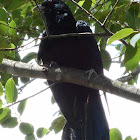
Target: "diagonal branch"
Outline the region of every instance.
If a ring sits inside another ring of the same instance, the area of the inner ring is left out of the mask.
[[[136,68],[133,72],[126,76],[124,76],[118,79],[119,81],[123,82],[127,82],[133,79],[137,76],[138,76],[138,75],[140,72],[140,66]]]
[[[72,0],[69,0],[73,3],[83,11],[92,19],[97,23],[101,26],[100,27],[104,29],[106,33],[110,33],[108,34],[113,35],[113,33],[105,27],[106,26],[102,23],[91,14],[84,8],[79,5],[76,1]],[[128,45],[127,42],[126,42],[122,39],[119,40],[126,46]],[[116,4],[117,4],[117,3],[116,2]]]
[[[88,79],[89,76],[86,73],[85,75],[85,71],[71,68],[61,67],[50,67],[48,70],[47,68],[36,65],[37,66],[29,64],[15,61],[6,59],[4,59],[2,63],[0,65],[0,72],[17,75],[21,77],[27,77],[48,79],[49,80],[63,82],[67,82],[76,84],[99,90],[101,90],[105,92],[108,92],[121,97],[140,103],[140,89],[137,88],[133,86],[127,85],[117,80],[114,81],[102,75],[98,75],[95,73],[91,76],[91,80],[89,82]]]
[[[4,107],[10,107],[16,104],[26,100],[34,97],[47,90],[55,85],[55,83],[52,84],[48,87],[40,91],[35,94],[32,95],[20,100],[13,103],[7,106]]]
[[[116,0],[116,1],[111,11],[109,12],[104,21],[102,24],[104,26],[106,23],[108,19],[111,15],[119,1],[120,0]]]
[[[76,1],[72,0],[69,0],[73,3],[83,11],[91,18],[97,23],[102,27],[100,28],[103,28],[106,32],[111,34],[112,35],[114,34],[110,31],[104,26],[103,25],[102,23],[91,14],[84,8],[79,5]]]

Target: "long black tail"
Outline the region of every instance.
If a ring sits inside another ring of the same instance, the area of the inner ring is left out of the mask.
[[[75,124],[74,126],[70,126],[72,125],[67,123],[66,124],[63,130],[62,140],[109,140],[109,130],[105,115],[101,101],[100,97],[99,92],[95,90],[95,92],[89,95],[86,102],[84,106],[79,105],[80,102],[77,102],[77,115],[79,112],[79,116],[82,116],[80,121],[79,122],[75,122]]]

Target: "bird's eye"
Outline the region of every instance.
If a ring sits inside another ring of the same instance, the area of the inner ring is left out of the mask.
[[[47,7],[50,6],[52,7],[54,4],[53,0],[47,0],[43,2],[42,5],[43,6]]]
[[[53,6],[54,4],[53,0],[48,0],[48,2],[49,6]]]

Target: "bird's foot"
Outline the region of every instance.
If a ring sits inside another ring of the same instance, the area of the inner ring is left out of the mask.
[[[88,82],[90,82],[92,74],[97,74],[95,70],[93,69],[89,69],[91,70],[88,70],[84,73],[88,74]]]
[[[50,63],[50,67],[58,67],[58,65],[55,61],[51,61]]]
[[[54,67],[58,67],[58,64],[56,62],[52,61],[45,64],[39,66],[44,66],[44,70],[47,71],[49,71],[49,68]]]

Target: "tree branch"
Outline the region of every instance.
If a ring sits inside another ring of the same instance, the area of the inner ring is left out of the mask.
[[[50,80],[54,81],[63,82],[67,82],[76,84],[99,90],[101,90],[105,92],[108,92],[133,101],[138,102],[140,103],[140,89],[137,88],[133,86],[127,85],[117,80],[114,81],[102,75],[98,75],[95,73],[92,74],[91,79],[92,80],[88,81],[88,76],[89,75],[85,74],[85,71],[71,68],[59,67],[50,67],[48,70],[47,68],[36,65],[29,64],[15,61],[6,59],[4,59],[2,63],[0,65],[0,72],[17,75],[21,77],[25,77],[30,78],[28,77],[37,78],[41,78]]]
[[[0,49],[0,51],[13,51],[17,49],[22,48],[30,44],[36,40],[40,39],[51,38],[62,38],[76,36],[94,36],[107,37],[112,36],[108,33],[94,33],[86,32],[84,33],[70,33],[66,34],[54,35],[50,35],[43,37],[39,38],[35,38],[31,41],[24,45],[18,47],[12,48],[4,48]]]
[[[109,35],[113,35],[113,33],[105,27],[106,26],[102,23],[91,14],[89,13],[91,12],[89,12],[84,8],[79,5],[75,0],[69,0],[73,3],[83,11],[92,19],[97,23],[98,23],[101,28],[105,30],[105,32],[111,34]],[[126,41],[122,39],[119,40],[126,46],[128,45]],[[117,5],[117,2],[116,3]],[[115,6],[116,6],[116,5],[115,4]],[[106,22],[106,21],[105,20],[105,22]]]
[[[10,107],[16,104],[26,100],[34,97],[35,96],[36,96],[50,88],[54,86],[56,84],[54,83],[52,84],[48,87],[40,91],[35,94],[32,95],[20,100],[13,103],[7,106],[3,106],[6,107]]]
[[[117,4],[118,4],[119,0],[116,0],[116,1],[112,9],[108,14],[102,24],[104,26],[111,15]]]
[[[136,68],[133,72],[126,76],[124,76],[118,79],[119,81],[123,82],[127,82],[135,78],[140,72],[140,66]]]

